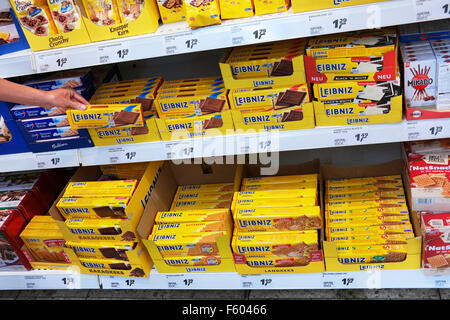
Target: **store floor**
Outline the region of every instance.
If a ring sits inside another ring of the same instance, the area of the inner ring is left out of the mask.
[[[126,290],[107,290],[32,290],[0,291],[0,300],[99,300],[111,299],[130,300],[198,300],[204,299],[221,300],[248,300],[257,299],[261,300],[274,299],[297,299],[302,300],[315,299],[349,300],[374,300],[378,299],[389,300],[450,300],[450,289],[402,289],[340,290],[246,290],[239,291],[235,290]]]

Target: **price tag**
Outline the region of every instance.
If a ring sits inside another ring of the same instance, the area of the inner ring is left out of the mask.
[[[271,152],[273,146],[272,141],[270,136],[260,136],[242,137],[238,138],[237,147],[238,145],[238,154],[242,154],[266,153]]]
[[[307,22],[309,26],[309,34],[313,36],[318,35],[336,32],[340,32],[345,29],[349,24],[349,19],[342,15],[343,16],[334,15],[332,11],[327,11],[325,12],[312,14],[308,16]]]
[[[183,289],[188,289],[195,288],[197,284],[197,282],[192,276],[188,275],[166,275],[167,284],[167,288],[172,289],[180,288]]]
[[[78,66],[74,65],[75,61],[67,52],[62,51],[58,52],[49,53],[41,54],[35,54],[35,62],[37,71],[41,73],[60,70],[76,68]]]
[[[323,273],[323,288],[357,288],[358,286],[358,282],[356,277],[348,273]]]
[[[43,289],[47,288],[49,284],[45,276],[39,275],[35,275],[31,276],[24,276],[24,281],[26,290],[27,289]]]
[[[113,147],[108,149],[108,153],[109,163],[113,164],[116,163],[133,162],[137,162],[138,153],[135,149],[135,151],[131,150],[128,148],[117,147]]]
[[[332,141],[331,142],[331,146],[338,146],[359,145],[370,144],[373,139],[369,132],[368,127],[364,126],[357,126],[355,127],[349,127],[337,129],[334,129],[331,136]]]
[[[78,160],[74,159],[74,152],[70,152],[60,151],[62,152],[57,152],[35,153],[35,157],[38,169],[47,168],[54,168],[72,166],[72,165],[77,166],[79,165]],[[76,158],[76,154],[75,157]]]
[[[168,54],[175,54],[187,52],[191,52],[200,50],[201,41],[197,35],[192,31],[174,35],[169,35],[164,37],[165,53]]]
[[[438,19],[445,19],[450,18],[450,0],[416,0],[416,17],[417,21],[422,21]]]
[[[260,289],[273,288],[274,286],[274,278],[269,275],[241,275],[241,280],[242,288],[251,289],[251,288],[256,289]]]
[[[168,160],[177,159],[183,159],[190,158],[194,157],[194,148],[193,143],[189,140],[187,141],[175,142],[167,143],[165,146],[166,157]]]
[[[407,128],[407,133],[408,137],[407,137],[409,141],[420,140],[446,138],[450,135],[450,131],[447,126],[442,123],[443,122],[434,124],[430,122],[408,121],[406,126]]]
[[[126,42],[120,42],[111,44],[103,45],[99,45],[97,49],[99,62],[101,64],[115,63],[125,61],[134,60],[133,55],[133,51],[130,44]]]
[[[272,40],[273,35],[271,34],[271,30],[267,26],[263,26],[260,22],[257,22],[244,25],[233,26],[230,28],[231,40],[232,45],[237,45],[270,41]]]

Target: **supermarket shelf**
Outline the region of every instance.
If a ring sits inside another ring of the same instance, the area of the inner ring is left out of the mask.
[[[197,289],[201,290],[208,289],[254,290],[265,289],[348,289],[411,288],[450,288],[450,274],[444,274],[426,275],[425,270],[377,270],[365,271],[288,274],[240,275],[236,273],[214,273],[162,274],[158,273],[154,268],[147,279],[106,276],[99,276],[100,281],[103,289]]]
[[[313,129],[284,131],[235,133],[223,136],[129,144],[125,145],[103,146],[42,153],[25,153],[4,155],[0,156],[0,162],[1,172],[7,172],[64,167],[86,166],[107,164],[140,162],[214,157],[298,150],[316,149],[334,147],[388,143],[445,138],[450,138],[450,124],[447,118],[415,121],[404,121],[399,123],[330,127],[317,127]]]
[[[271,41],[335,33],[442,19],[450,17],[444,6],[448,4],[447,0],[392,0],[387,2],[294,14],[291,10],[287,12],[223,21],[221,25],[210,26],[194,30],[190,29],[186,22],[181,22],[161,25],[155,33],[115,40],[96,42],[72,47],[34,52],[27,50],[13,54],[0,57],[0,77],[6,78],[26,74],[39,73],[84,67],[118,62],[129,61],[229,47]]]
[[[22,266],[10,266],[6,267],[0,268],[0,290],[15,290],[48,289],[100,289],[99,279],[97,275],[89,275],[81,274],[75,270],[34,270],[28,271]]]
[[[311,149],[345,146],[385,143],[443,138],[450,138],[450,127],[448,119],[432,119],[430,120],[408,121],[392,124],[383,124],[339,127],[317,127],[313,129],[262,133],[250,133],[234,134],[223,136],[198,138],[183,140],[164,141],[132,144],[119,146],[108,146],[79,149],[81,164],[86,166],[104,164],[130,162],[137,162],[194,158],[204,158],[222,156]]]

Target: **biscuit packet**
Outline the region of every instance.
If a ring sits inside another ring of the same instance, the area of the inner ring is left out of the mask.
[[[119,14],[121,18],[122,22],[128,22],[133,21],[138,19],[141,13],[144,9],[144,4],[145,6],[144,0],[117,0],[118,10]]]
[[[185,20],[186,16],[186,9],[185,4],[183,0],[157,0],[159,10],[163,24],[181,21]]]
[[[255,15],[261,15],[280,12],[283,12],[288,10],[290,4],[290,0],[254,0]]]
[[[253,6],[253,0],[219,0],[221,16],[222,19],[230,19],[239,18],[250,17],[254,15]]]
[[[121,22],[121,20],[117,9],[117,5],[115,0],[83,0],[83,4],[87,15],[92,22],[100,26],[107,26],[116,24]]]
[[[58,31],[58,33],[65,33],[70,32],[76,29],[80,29],[81,25],[80,16],[77,8],[73,0],[47,0],[50,11],[53,18]]]
[[[57,29],[53,20],[46,0],[31,0],[26,2],[16,1],[12,2],[12,6],[23,28],[31,32],[37,36],[46,36],[53,35],[58,33]]]
[[[221,24],[220,15],[220,9],[218,0],[192,0],[186,4],[186,19],[190,27],[193,29],[205,26],[212,25]]]

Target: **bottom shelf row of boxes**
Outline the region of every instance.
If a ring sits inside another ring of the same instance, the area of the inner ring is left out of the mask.
[[[259,165],[216,164],[208,165],[186,164],[176,165],[170,162],[156,162],[79,168],[49,211],[51,217],[35,216],[21,234],[24,244],[23,250],[33,268],[62,269],[72,266],[78,267],[81,273],[133,277],[148,277],[154,264],[159,273],[214,272],[236,272],[240,274],[293,273],[311,273],[329,271],[351,271],[371,269],[421,269],[421,252],[422,244],[419,216],[410,210],[410,191],[406,168],[402,159],[378,165],[355,167],[336,167],[315,161],[280,167],[277,176],[261,176]]]

